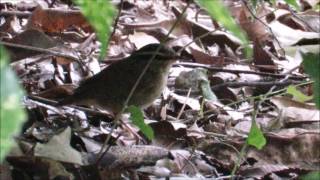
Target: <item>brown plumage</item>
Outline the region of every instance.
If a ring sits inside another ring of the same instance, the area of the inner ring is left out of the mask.
[[[144,68],[156,52],[157,48],[160,48],[145,74],[142,78],[128,104],[129,105],[133,105],[141,107],[145,107],[149,105],[158,97],[159,97],[166,83],[169,71],[170,68],[176,56],[174,51],[159,44],[150,44],[143,47],[128,57],[124,59],[112,64],[97,74],[86,80],[76,89],[72,95],[67,97],[59,102],[58,105],[78,104],[85,105],[93,105],[97,107],[117,113],[121,110],[125,101],[128,96],[130,91]]]

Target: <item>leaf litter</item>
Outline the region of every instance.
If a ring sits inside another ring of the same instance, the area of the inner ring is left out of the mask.
[[[288,80],[296,79],[300,85],[311,79],[303,72],[301,51],[320,53],[312,46],[319,46],[319,15],[312,9],[296,11],[280,3],[276,4],[261,3],[255,8],[239,0],[225,3],[236,20],[251,40],[254,53],[252,61],[245,59],[243,45],[239,39],[221,26],[218,19],[213,19],[198,5],[192,2],[184,16],[169,37],[169,45],[175,49],[183,48],[178,62],[171,70],[166,92],[151,106],[144,110],[144,120],[153,130],[155,139],[149,140],[129,121],[124,117],[120,126],[112,132],[109,150],[101,159],[97,154],[111,130],[113,117],[112,112],[106,112],[90,107],[80,109],[76,107],[58,108],[46,101],[24,98],[24,105],[28,113],[28,120],[16,140],[20,146],[13,148],[20,153],[9,153],[7,160],[11,166],[25,176],[33,177],[53,178],[61,176],[73,179],[94,177],[104,179],[127,177],[149,178],[156,177],[230,178],[234,167],[240,162],[240,166],[234,175],[240,178],[279,178],[299,176],[311,171],[319,170],[320,154],[317,150],[320,145],[319,130],[319,110],[312,101],[298,102],[291,95],[283,93],[290,84]],[[118,8],[122,7],[114,32],[110,38],[107,57],[98,62],[100,44],[97,39],[92,28],[78,9],[65,1],[50,1],[41,0],[36,3],[32,1],[4,1],[0,3],[1,14],[0,35],[1,42],[27,46],[22,48],[3,43],[11,55],[11,66],[19,76],[21,83],[28,95],[53,100],[58,100],[71,93],[80,82],[98,72],[113,62],[128,56],[134,51],[145,45],[162,41],[186,5],[186,1],[143,1],[125,0],[120,2],[112,1]],[[266,136],[267,144],[261,151],[249,146],[244,157],[240,152],[246,141],[253,118],[254,104],[268,91],[275,87],[259,108],[256,121]],[[215,69],[206,68],[205,76],[196,77],[197,82],[191,82],[192,86],[186,84],[181,85],[181,81],[194,81],[188,73],[194,71],[198,64],[204,64]],[[312,85],[306,84],[296,88],[307,96],[312,95]],[[218,99],[207,99],[201,85],[204,81],[208,84],[207,90]],[[18,172],[5,168],[8,165],[0,164],[6,171]],[[189,63],[195,67],[185,66],[182,62]],[[273,77],[269,74],[278,74],[283,76]],[[29,165],[27,169],[19,169],[24,165]],[[40,169],[40,165],[46,165],[47,169]],[[257,73],[248,75],[247,71],[252,71]],[[98,169],[97,160],[103,168]],[[95,171],[86,171],[88,167]]]

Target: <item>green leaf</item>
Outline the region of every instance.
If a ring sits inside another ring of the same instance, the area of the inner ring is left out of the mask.
[[[256,8],[258,3],[258,0],[251,0],[251,2],[254,8]]]
[[[318,109],[320,109],[320,56],[319,54],[307,53],[302,53],[303,61],[303,65],[305,70],[307,74],[309,74],[314,81],[313,86],[314,100]]]
[[[295,7],[297,11],[299,8],[299,6],[296,1],[297,0],[284,0],[286,3],[294,7],[294,9]]]
[[[265,146],[266,142],[266,140],[262,132],[258,126],[257,127],[256,121],[252,121],[252,123],[250,131],[248,136],[247,141],[248,144],[253,146],[260,150],[261,149]]]
[[[270,0],[270,2],[273,3],[271,4],[275,6],[276,4],[276,0]]]
[[[308,101],[312,99],[312,96],[308,96],[304,94],[298,90],[297,90],[295,86],[291,85],[287,88],[287,89],[286,93],[291,94],[293,96],[294,100],[298,101],[299,102],[303,102]]]
[[[132,119],[133,124],[137,126],[141,131],[144,135],[145,134],[148,139],[151,140],[154,138],[154,133],[151,127],[147,124],[145,124],[143,116],[143,114],[140,108],[131,105],[131,106],[128,107],[128,111],[129,111],[131,115],[130,116],[131,121]]]
[[[247,57],[250,57],[252,54],[252,49],[248,47],[249,43],[247,39],[248,39],[246,35],[236,23],[226,7],[225,7],[221,1],[222,0],[197,0],[197,1],[200,5],[201,6],[206,9],[211,16],[213,18],[223,25],[226,28],[233,33],[244,43]]]
[[[313,171],[315,172],[311,172],[301,177],[302,180],[319,180],[320,178],[320,171]]]
[[[10,68],[7,63],[8,63],[9,59],[7,54],[2,46],[0,46],[0,106],[0,118],[1,116],[0,123],[0,160],[1,162],[6,154],[7,154],[14,142],[13,135],[19,132],[20,128],[26,117],[25,111],[21,105],[21,100],[24,93],[20,86],[16,77],[14,73]]]
[[[80,6],[82,12],[89,22],[92,25],[96,32],[97,36],[101,43],[101,48],[100,59],[103,59],[105,56],[108,44],[114,17],[116,11],[114,7],[109,1],[105,0],[75,0],[75,3]]]

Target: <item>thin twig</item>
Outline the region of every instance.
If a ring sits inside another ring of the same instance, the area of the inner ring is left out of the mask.
[[[288,80],[283,82],[279,81],[275,81],[259,82],[227,82],[220,84],[212,86],[211,89],[215,90],[219,89],[223,87],[232,87],[230,88],[237,87],[241,87],[246,86],[253,87],[257,87],[274,86],[272,85],[279,86],[285,86],[293,84],[298,84],[303,82],[300,81]]]
[[[0,16],[8,17],[9,16],[17,16],[19,18],[29,18],[32,14],[31,12],[27,12],[15,11],[2,11],[4,10],[0,11]]]
[[[238,101],[230,103],[224,106],[225,107],[230,106],[234,106],[232,105],[238,104],[242,102],[258,99],[262,98],[260,96],[259,94],[258,96],[254,96],[248,97]],[[268,97],[275,95],[281,95],[286,93],[286,88],[285,88],[278,90],[268,94]],[[298,87],[308,85],[314,83],[313,81],[307,81],[309,82],[304,82],[300,84],[295,85],[293,86]]]
[[[115,34],[119,20],[120,16],[122,12],[124,2],[123,1],[123,0],[120,1],[120,6],[116,19],[115,19],[113,27],[114,27],[112,33],[111,33],[107,43],[108,45],[110,41],[112,36]]]
[[[105,143],[104,143],[101,148],[98,154],[98,158],[96,162],[94,163],[98,166],[102,159],[111,147],[111,145],[107,146],[107,147],[104,151],[104,149],[107,144]],[[105,142],[109,142],[111,138],[111,135],[118,125],[116,122],[115,122],[111,128],[106,140],[105,141]],[[120,136],[120,133],[116,138],[117,140]],[[117,116],[121,116],[121,114],[119,115],[118,113],[115,118],[117,118]]]
[[[241,73],[246,74],[254,74],[264,76],[268,76],[278,78],[283,78],[287,76],[288,75],[279,74],[275,74],[263,72],[259,72],[247,70],[226,69],[224,68],[216,67],[209,65],[202,64],[196,63],[182,62],[178,62],[180,63],[176,63],[173,65],[179,66],[179,65],[191,67],[200,67],[205,68],[211,71],[220,72],[225,72],[237,74]],[[298,80],[302,80],[307,78],[308,77],[300,76],[289,75],[289,79]]]
[[[110,117],[110,114],[109,114],[102,112],[83,107],[72,105],[68,105],[71,107],[85,112],[92,115],[98,115],[108,117]],[[47,104],[53,106],[57,106],[58,102],[56,101],[41,97],[32,95],[29,95],[26,97],[32,100]]]
[[[186,104],[190,96],[191,90],[191,88],[189,88],[186,98],[185,102],[184,103],[176,119],[179,120],[186,106]]]
[[[11,47],[25,49],[29,50],[43,53],[52,55],[67,58],[78,62],[82,62],[77,57],[73,56],[67,54],[52,50],[52,48],[48,49],[46,49],[38,47],[31,46],[19,44],[13,43],[8,42],[0,41],[0,44]]]

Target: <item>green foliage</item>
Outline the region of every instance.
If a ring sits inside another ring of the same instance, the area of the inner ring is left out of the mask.
[[[257,4],[258,4],[258,0],[251,0],[251,2],[254,8],[256,8]]]
[[[246,46],[246,53],[247,57],[251,56],[252,55],[252,51],[248,46],[249,43],[245,34],[235,22],[228,10],[222,3],[220,0],[209,1],[207,0],[197,0],[197,1],[201,6],[207,10],[210,15],[214,18],[226,28],[237,36]],[[250,145],[254,146],[259,149],[260,149],[266,144],[266,140],[261,131],[258,127],[255,121],[253,121],[252,124],[247,142]],[[256,1],[251,1],[256,4],[258,2]]]
[[[270,0],[270,3],[274,5],[276,4],[276,0]]]
[[[284,0],[286,3],[292,6],[298,10],[299,9],[299,5],[297,4],[296,0]]]
[[[0,81],[1,79],[0,86],[0,126],[0,161],[2,161],[4,157],[10,149],[14,142],[13,138],[12,136],[20,130],[21,126],[24,121],[26,116],[25,112],[20,103],[21,100],[24,93],[20,86],[19,87],[18,81],[14,73],[8,66],[9,59],[7,54],[2,46],[0,46]]]
[[[286,93],[287,93],[292,95],[294,99],[295,100],[299,102],[303,102],[311,100],[313,98],[310,96],[308,96],[304,94],[298,90],[297,90],[295,86],[291,85],[287,88]]]
[[[258,126],[257,125],[255,120],[253,120],[252,123],[250,131],[248,136],[247,141],[248,144],[253,146],[260,150],[261,149],[265,146],[266,142],[266,140],[262,132]]]
[[[145,124],[143,116],[143,114],[140,108],[131,105],[131,106],[128,107],[128,111],[129,111],[131,115],[130,118],[135,125],[140,129],[143,134],[145,134],[148,139],[151,140],[154,138],[154,133],[151,127],[147,124]]]
[[[75,0],[75,3],[80,6],[82,12],[87,19],[94,28],[96,32],[97,36],[102,44],[101,47],[100,59],[103,59],[105,56],[109,40],[109,35],[110,35],[113,22],[113,18],[115,14],[116,11],[112,4],[108,1],[104,0]]]
[[[226,28],[233,33],[244,43],[247,57],[249,57],[252,55],[252,51],[248,46],[249,43],[245,34],[241,29],[236,23],[232,17],[229,11],[223,4],[220,0],[214,0],[210,1],[206,0],[197,0],[197,1],[200,5],[201,6],[206,9],[211,16],[220,23]]]
[[[320,171],[313,171],[315,172],[311,172],[306,175],[300,178],[303,180],[319,180],[320,178]]]
[[[314,81],[313,87],[314,99],[315,102],[318,109],[320,109],[320,55],[318,54],[308,53],[302,54],[303,58],[303,65],[305,70],[307,74],[309,74]]]

